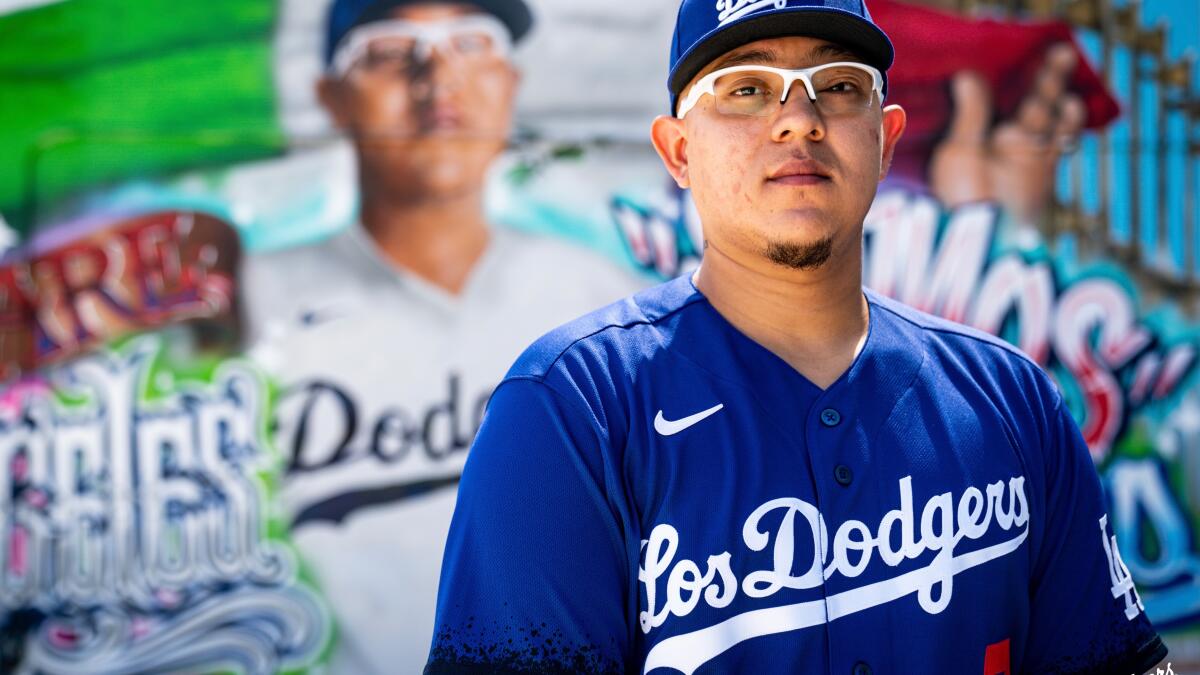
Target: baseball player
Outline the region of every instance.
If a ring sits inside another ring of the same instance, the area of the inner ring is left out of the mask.
[[[698,272],[634,296],[549,333],[525,352],[496,391],[465,471],[446,551],[428,673],[954,673],[1140,673],[1166,655],[1116,548],[1095,468],[1057,388],[1037,366],[999,339],[925,315],[861,289],[862,223],[906,124],[902,108],[883,105],[893,48],[860,0],[684,0],[678,14],[669,81],[673,115],[654,120],[652,139],[670,175],[694,194],[708,246]]]
[[[335,0],[330,13],[326,75],[319,85],[320,98],[357,153],[362,221],[328,241],[250,260],[244,278],[246,314],[254,340],[251,352],[282,386],[275,412],[274,439],[287,464],[281,495],[292,524],[294,541],[332,609],[338,637],[330,672],[360,675],[420,672],[432,634],[438,572],[463,462],[490,393],[525,346],[549,328],[641,288],[637,280],[596,255],[569,245],[488,225],[481,210],[485,171],[506,143],[517,77],[509,57],[511,46],[531,28],[531,14],[522,0],[479,0],[451,3],[392,0]]]

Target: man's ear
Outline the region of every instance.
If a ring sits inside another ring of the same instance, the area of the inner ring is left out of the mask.
[[[898,105],[889,105],[883,109],[882,130],[882,160],[879,181],[884,181],[890,169],[896,146],[906,127],[906,113],[903,108]]]
[[[688,173],[686,132],[683,120],[670,116],[660,115],[653,121],[651,131],[651,139],[656,151],[662,160],[666,169],[680,188],[685,189],[691,188]]]
[[[322,76],[317,80],[315,87],[317,98],[322,107],[327,113],[338,130],[346,131],[349,126],[349,120],[346,114],[345,109],[341,82],[326,76]]]

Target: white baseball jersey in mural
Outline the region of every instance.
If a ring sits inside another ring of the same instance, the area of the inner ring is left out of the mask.
[[[456,297],[385,263],[362,228],[353,228],[323,243],[250,259],[243,274],[243,296],[255,357],[281,386],[273,435],[287,464],[282,496],[293,523],[293,537],[331,607],[339,635],[332,671],[358,674],[421,672],[431,641],[439,567],[463,463],[489,395],[522,350],[536,337],[561,323],[634,291],[637,280],[588,250],[498,228],[461,295]]]

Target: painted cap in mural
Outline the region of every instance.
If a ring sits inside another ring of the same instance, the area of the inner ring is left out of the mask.
[[[813,37],[830,41],[850,50],[883,73],[886,93],[886,72],[894,60],[894,49],[888,37],[872,20],[864,0],[682,0],[677,19],[670,57],[670,72],[668,84],[673,112],[683,88],[710,62],[732,49],[757,40],[791,36]]]
[[[324,56],[326,64],[330,63],[339,42],[352,29],[360,25],[385,18],[392,9],[406,5],[435,3],[439,0],[334,0],[328,15]],[[498,18],[509,30],[514,44],[520,41],[530,30],[534,24],[533,16],[527,4],[522,0],[460,0],[465,4],[474,5]]]

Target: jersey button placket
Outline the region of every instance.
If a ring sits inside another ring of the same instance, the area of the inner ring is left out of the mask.
[[[835,408],[825,408],[820,414],[820,421],[825,427],[832,428],[838,426],[841,422],[842,418],[840,413]]]
[[[847,466],[843,464],[838,464],[834,470],[834,477],[836,482],[843,487],[847,487],[853,482],[853,471]]]
[[[842,416],[840,412],[834,408],[830,407],[822,410],[819,415],[819,419],[822,425],[828,429],[832,429],[842,423]],[[843,464],[838,464],[834,469],[833,475],[836,482],[843,487],[847,487],[853,482],[853,471],[847,466]]]

